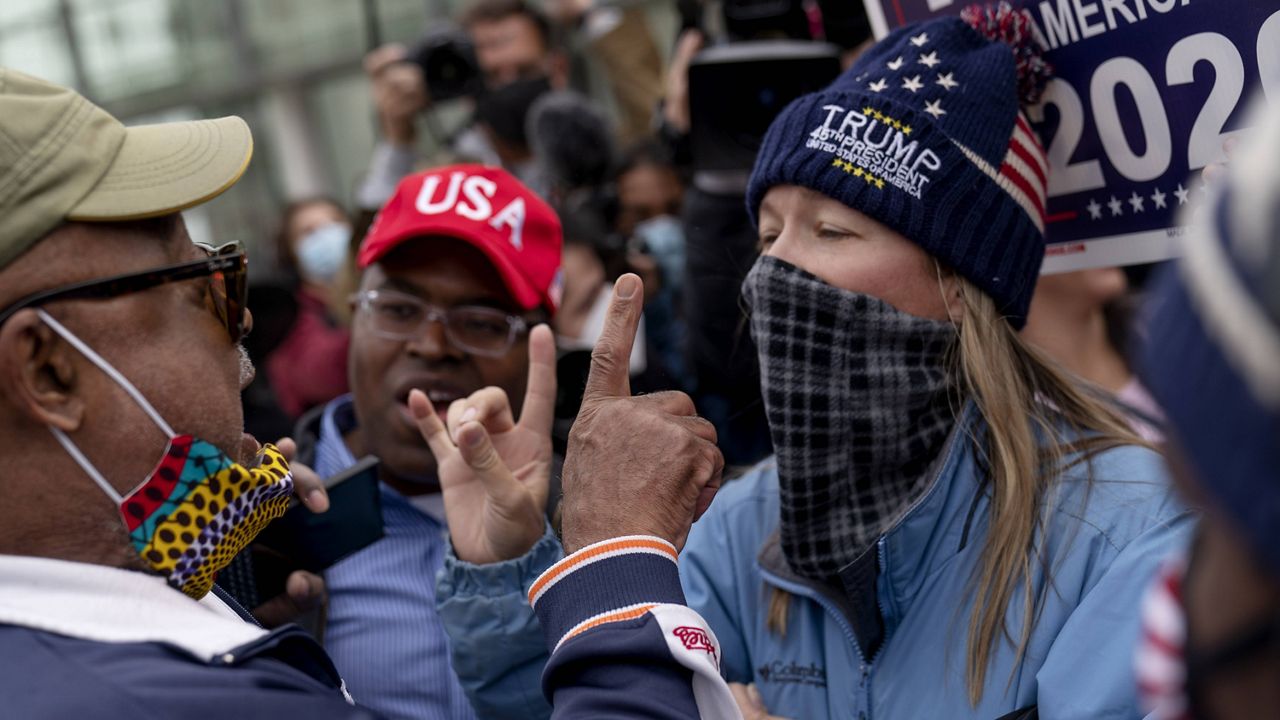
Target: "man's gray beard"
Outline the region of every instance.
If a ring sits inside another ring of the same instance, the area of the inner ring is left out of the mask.
[[[240,364],[239,379],[240,387],[245,387],[255,374],[254,366],[246,349],[242,343],[236,346],[240,356]]]

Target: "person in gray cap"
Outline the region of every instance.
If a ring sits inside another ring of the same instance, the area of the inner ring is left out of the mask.
[[[243,174],[252,154],[252,139],[245,121],[235,117],[129,128],[73,91],[0,67],[0,459],[0,693],[4,717],[279,717],[283,712],[318,718],[370,717],[352,703],[332,662],[311,638],[294,626],[268,632],[212,585],[217,574],[269,521],[283,513],[297,487],[313,511],[328,505],[313,473],[288,467],[292,443],[264,447],[244,433],[239,394],[254,375],[239,342],[253,324],[246,306],[246,255],[235,247],[203,248],[192,243],[179,212],[219,196]]]
[[[1181,260],[1157,282],[1148,306],[1147,338],[1139,354],[1139,373],[1167,414],[1171,444],[1171,467],[1183,493],[1205,511],[1188,559],[1170,562],[1150,590],[1143,605],[1144,630],[1138,653],[1138,681],[1154,720],[1226,720],[1280,717],[1280,168],[1280,107],[1256,112],[1248,124],[1254,134],[1233,153],[1232,166],[1206,206],[1198,210]]]

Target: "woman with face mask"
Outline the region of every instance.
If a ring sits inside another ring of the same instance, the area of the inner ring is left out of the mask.
[[[346,297],[350,289],[351,224],[342,206],[327,198],[312,198],[291,203],[284,212],[278,244],[282,269],[295,274],[297,279],[297,318],[283,340],[266,358],[267,376],[281,409],[294,420],[308,410],[347,392],[347,352],[350,336],[346,324],[348,313]]]
[[[694,527],[682,566],[691,606],[733,609],[707,616],[712,628],[741,627],[723,651],[730,679],[756,684],[766,708],[777,714],[816,717],[851,706],[874,717],[993,717],[1036,704],[1042,717],[1139,717],[1125,643],[1138,631],[1137,615],[1113,609],[1137,596],[1164,552],[1181,542],[1190,520],[1171,499],[1159,461],[1102,393],[1079,384],[1020,337],[1043,255],[1048,162],[1020,107],[1035,102],[1048,73],[1031,38],[1028,19],[1005,6],[999,10],[971,8],[959,19],[937,20],[887,37],[825,91],[796,101],[772,124],[751,180],[747,203],[756,220],[764,252],[743,286],[760,360],[764,400],[777,462],[725,490],[704,527]],[[734,549],[758,545],[752,572],[735,577],[725,571],[718,535]],[[792,666],[824,670],[825,692],[816,692]]]
[[[1027,18],[1004,4],[900,29],[872,48],[826,90],[796,100],[779,115],[766,135],[748,189],[748,208],[758,228],[763,251],[742,288],[760,364],[763,399],[776,456],[724,487],[689,535],[678,565],[685,598],[718,638],[717,665],[728,682],[749,685],[750,713],[796,718],[1000,718],[1035,706],[1042,718],[1141,717],[1130,659],[1140,626],[1134,607],[1165,553],[1186,541],[1192,518],[1172,497],[1158,454],[1136,435],[1105,395],[1072,379],[1020,338],[1043,256],[1048,162],[1021,108],[1036,101],[1047,75]],[[446,563],[439,600],[443,607],[463,596],[464,568]]]

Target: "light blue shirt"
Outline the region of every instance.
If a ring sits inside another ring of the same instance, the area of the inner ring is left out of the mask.
[[[436,609],[435,580],[447,550],[447,529],[443,521],[422,511],[396,491],[384,484],[380,485],[385,538],[335,564],[324,575],[329,595],[328,621],[323,642],[356,702],[395,719],[469,719],[475,716],[450,664],[448,641]],[[357,426],[350,395],[332,401],[324,411],[316,447],[315,470],[325,478],[352,466],[356,461],[342,437]]]

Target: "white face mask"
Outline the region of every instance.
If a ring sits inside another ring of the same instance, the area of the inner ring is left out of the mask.
[[[300,272],[303,278],[309,282],[325,284],[333,281],[341,270],[348,257],[352,231],[350,226],[344,223],[334,222],[316,228],[303,237],[299,243],[296,253]]]
[[[634,232],[634,239],[642,243],[647,253],[658,262],[662,270],[663,285],[678,292],[682,285],[686,252],[685,247],[686,242],[683,225],[679,219],[670,215],[660,215],[644,221],[637,225]]]

